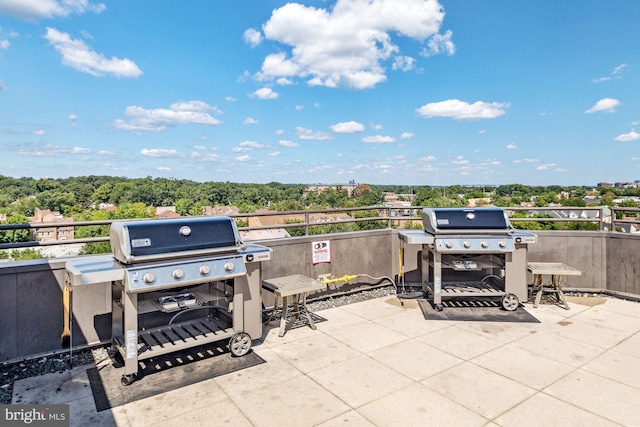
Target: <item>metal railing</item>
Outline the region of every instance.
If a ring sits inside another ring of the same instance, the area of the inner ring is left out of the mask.
[[[240,231],[284,229],[297,229],[304,228],[304,235],[309,236],[313,227],[332,225],[354,224],[365,222],[380,222],[385,224],[385,228],[396,228],[401,222],[416,221],[420,223],[422,206],[406,207],[372,206],[364,207],[280,212],[276,211],[236,214],[228,215],[238,220],[267,217],[287,217],[295,222],[238,227]],[[640,222],[630,219],[622,219],[625,212],[640,215],[640,208],[613,208],[601,207],[512,207],[504,208],[510,215],[510,221],[516,224],[520,222],[561,223],[588,223],[597,224],[597,229],[605,231],[623,231],[624,225],[637,225],[640,229]],[[99,220],[97,221],[20,224],[0,224],[0,232],[11,230],[32,230],[32,234],[39,229],[49,229],[72,228],[76,230],[81,227],[109,225],[116,220]],[[109,241],[108,235],[98,237],[77,238],[65,240],[34,240],[6,243],[0,243],[0,250],[52,246],[58,245],[92,243]],[[360,211],[377,211],[377,216],[357,218],[356,213]],[[539,212],[537,216],[517,217],[513,215],[518,212]],[[313,216],[324,216],[325,220],[320,221]],[[335,218],[346,213],[349,218]]]

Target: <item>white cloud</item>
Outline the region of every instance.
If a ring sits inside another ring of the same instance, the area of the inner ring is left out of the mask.
[[[273,11],[271,17],[262,27],[265,38],[291,47],[290,51],[270,54],[264,59],[261,71],[255,75],[259,80],[283,77],[306,79],[308,85],[362,89],[370,88],[386,80],[385,70],[382,63],[391,59],[396,68],[405,69],[413,66],[412,60],[400,55],[400,49],[392,40],[392,36],[404,36],[421,42],[438,33],[444,18],[444,10],[437,1],[403,0],[402,7],[398,7],[397,0],[337,0],[332,8],[323,9],[296,3],[289,3]]]
[[[515,143],[511,143],[506,146],[507,149],[517,149],[517,145]]]
[[[274,91],[270,88],[266,87],[254,91],[252,95],[252,96],[256,97],[260,99],[274,99],[278,98],[279,94]]]
[[[629,67],[629,65],[624,63],[623,63],[613,68],[611,73],[607,76],[602,77],[598,78],[595,78],[592,80],[594,83],[598,83],[615,79],[621,79],[622,77],[622,73],[625,69]]]
[[[276,157],[280,155],[280,152],[279,151],[275,151],[275,152],[268,153],[267,155],[271,157]]]
[[[409,139],[414,137],[414,134],[410,132],[403,132],[400,136],[401,139]]]
[[[252,28],[248,28],[244,33],[243,36],[243,40],[252,47],[254,47],[260,44],[263,40],[262,35],[260,32]]]
[[[425,156],[420,158],[419,161],[424,162],[431,162],[436,161],[436,157],[429,155],[430,156]]]
[[[287,140],[281,140],[278,142],[280,146],[291,148],[299,147],[300,145],[299,143]]]
[[[416,110],[419,115],[426,118],[439,117],[449,117],[457,120],[470,119],[492,119],[505,114],[505,109],[509,107],[509,103],[489,103],[478,101],[472,104],[456,99],[426,104]]]
[[[329,127],[336,133],[351,133],[362,132],[364,129],[364,125],[360,123],[353,121],[346,122],[341,122]]]
[[[247,117],[243,122],[243,124],[255,124],[259,123],[258,120],[254,119],[251,117]]]
[[[46,133],[47,132],[43,129],[38,129],[40,130],[35,130],[33,133],[34,135],[39,136],[44,136]]]
[[[87,0],[6,0],[0,2],[0,14],[7,14],[21,19],[30,20],[34,20],[58,17],[64,17],[73,14],[81,14],[88,12],[100,13],[107,8],[103,3],[93,3]]]
[[[163,172],[168,172],[172,170],[170,167],[165,166],[164,166],[157,167],[157,170]]]
[[[245,152],[252,151],[252,150],[264,147],[264,145],[255,141],[244,141],[240,143],[238,147],[235,147],[231,150],[234,152]]]
[[[293,81],[287,78],[283,77],[276,79],[276,84],[280,85],[281,86],[286,86],[293,85],[294,83]]]
[[[613,75],[619,74],[625,69],[629,67],[629,65],[624,63],[621,64],[617,66],[613,68],[615,69],[612,72]]]
[[[101,76],[108,74],[118,77],[138,77],[143,73],[132,60],[115,58],[107,59],[103,54],[99,54],[90,49],[85,42],[79,39],[72,39],[68,33],[61,32],[53,28],[48,27],[46,35],[44,37],[62,56],[62,63],[79,71],[90,74],[94,76]]]
[[[360,141],[367,143],[392,143],[396,141],[396,139],[392,137],[388,136],[377,135],[373,136],[363,137]]]
[[[101,156],[116,156],[117,154],[116,152],[108,150],[100,150],[98,154]]]
[[[10,44],[9,40],[5,39],[1,39],[3,40],[0,40],[0,50],[4,50],[8,49],[8,48]]]
[[[217,107],[208,105],[208,104],[202,101],[197,101],[181,101],[174,103],[170,105],[170,109],[176,111],[212,111],[216,113],[223,113]]]
[[[310,129],[308,129],[301,127],[296,127],[296,132],[299,139],[306,140],[330,140],[334,137],[327,133],[319,131],[315,132]]]
[[[194,149],[203,151],[207,150],[207,147],[205,146],[197,145],[193,147]]]
[[[191,158],[196,160],[208,162],[216,162],[220,161],[220,157],[216,154],[202,154],[198,152],[192,152],[191,154]]]
[[[615,109],[620,105],[620,101],[616,99],[612,98],[603,98],[597,102],[594,106],[584,112],[587,114],[590,114],[598,112],[603,112],[612,113],[616,111]]]
[[[453,33],[449,30],[442,34],[436,34],[430,39],[428,43],[428,47],[422,50],[421,54],[426,57],[432,56],[441,53],[445,53],[450,56],[454,54],[456,49],[454,44],[451,39]]]
[[[207,113],[206,110],[218,110],[201,101],[190,101],[186,102],[180,102],[172,104],[169,109],[153,109],[149,110],[136,106],[128,106],[125,111],[125,115],[130,118],[129,124],[121,119],[114,120],[114,127],[121,130],[138,132],[143,131],[154,131],[159,132],[164,130],[168,127],[174,127],[180,125],[196,124],[217,125],[221,122]]]
[[[540,165],[535,169],[538,170],[547,170],[556,166],[556,164],[555,163],[551,163],[549,164],[544,164]]]
[[[464,157],[460,156],[459,156],[455,159],[457,160],[452,161],[452,164],[457,165],[465,165],[470,163],[469,160],[464,159]]]
[[[155,158],[181,158],[185,156],[183,154],[174,149],[142,149],[140,152],[143,156]]]
[[[225,100],[229,102],[233,102],[237,101],[237,99],[233,97],[229,96],[227,96],[226,95]]]
[[[632,130],[632,131],[626,134],[622,134],[617,137],[613,140],[623,142],[628,142],[638,140],[640,139],[640,134],[634,130]]]
[[[235,161],[241,162],[245,162],[250,160],[250,156],[248,155],[240,155],[235,157]]]
[[[415,58],[407,56],[403,56],[399,55],[394,58],[392,69],[394,70],[409,71],[415,68],[415,64],[416,62]]]
[[[89,148],[82,147],[78,147],[76,146],[71,150],[71,154],[86,154],[91,153],[92,150]]]

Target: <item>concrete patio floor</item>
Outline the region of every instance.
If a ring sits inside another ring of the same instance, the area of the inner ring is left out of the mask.
[[[20,403],[69,403],[72,426],[167,426],[216,425],[243,426],[415,426],[438,425],[465,426],[640,426],[640,304],[611,298],[569,298],[570,311],[548,303],[534,309],[528,302],[525,306],[541,323],[510,323],[427,321],[415,301],[408,301],[403,308],[392,296],[317,312],[328,321],[319,322],[315,331],[306,327],[293,329],[280,339],[276,321],[265,327],[262,342],[255,343],[253,349],[266,363],[100,412],[96,410],[84,365],[71,371],[16,381],[13,396],[20,395]]]

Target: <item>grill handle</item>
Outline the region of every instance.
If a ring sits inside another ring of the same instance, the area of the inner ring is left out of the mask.
[[[234,246],[207,249],[200,249],[187,251],[173,252],[139,256],[130,255],[125,257],[125,259],[120,261],[130,264],[152,261],[157,261],[170,259],[175,260],[178,256],[182,257],[203,256],[215,255],[229,253],[237,253],[244,245]]]

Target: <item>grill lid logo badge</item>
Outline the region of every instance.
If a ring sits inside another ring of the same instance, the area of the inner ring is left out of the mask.
[[[472,212],[468,212],[466,216],[467,220],[473,220],[475,218],[475,214]]]
[[[187,235],[188,237],[191,233],[191,228],[187,226],[182,226],[179,230],[179,234],[186,237]]]

